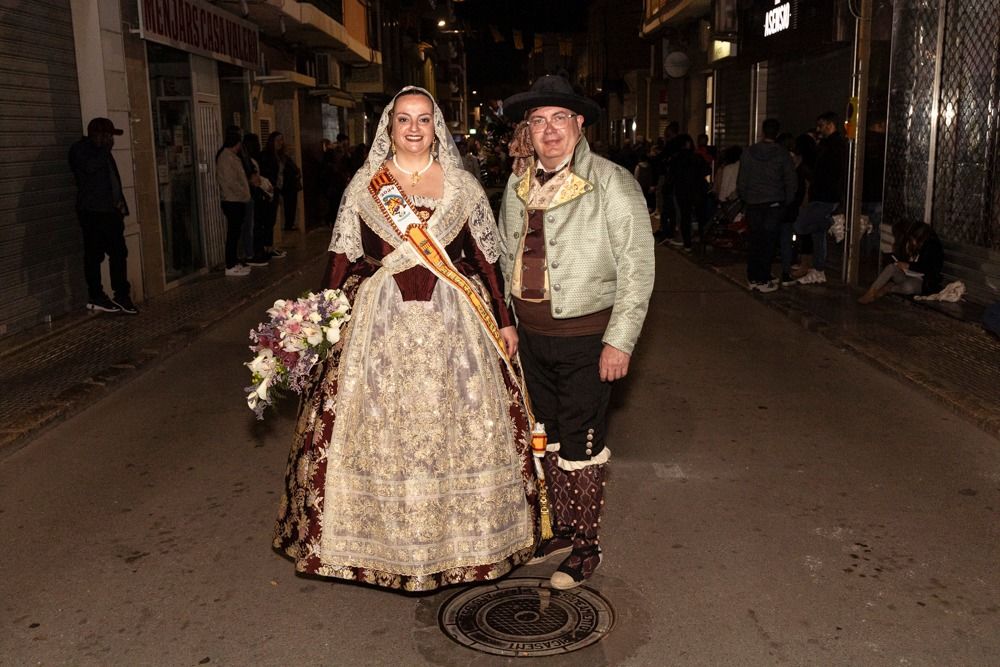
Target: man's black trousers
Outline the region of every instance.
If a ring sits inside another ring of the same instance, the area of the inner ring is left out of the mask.
[[[601,453],[605,447],[607,409],[611,393],[611,383],[601,382],[599,374],[599,360],[603,348],[602,335],[575,336],[569,337],[539,335],[519,327],[519,349],[527,386],[536,420],[545,424],[549,443],[560,443],[559,457],[567,461],[587,461]]]
[[[91,301],[104,295],[101,277],[101,265],[106,255],[109,260],[109,269],[111,284],[115,297],[130,297],[130,285],[127,279],[127,247],[124,237],[124,218],[118,211],[106,212],[88,211],[78,210],[78,219],[82,229],[84,246],[84,273],[88,288],[89,297]]]

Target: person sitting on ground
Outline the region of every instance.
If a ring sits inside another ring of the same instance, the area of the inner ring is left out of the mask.
[[[734,144],[723,151],[718,169],[716,171],[713,190],[719,202],[725,202],[737,198],[737,183],[740,167],[740,161],[742,154],[742,148]]]
[[[886,266],[864,295],[858,299],[859,303],[868,304],[889,293],[908,295],[927,295],[937,293],[941,289],[944,257],[942,244],[933,229],[925,222],[918,222],[910,226],[893,256],[894,262]]]

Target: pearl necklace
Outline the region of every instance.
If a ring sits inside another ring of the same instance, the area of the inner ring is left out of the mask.
[[[411,185],[416,186],[419,182],[422,176],[433,164],[434,160],[433,155],[429,155],[427,164],[421,169],[414,171],[410,171],[405,169],[398,164],[398,163],[394,154],[391,159],[392,162],[399,171],[411,177]]]

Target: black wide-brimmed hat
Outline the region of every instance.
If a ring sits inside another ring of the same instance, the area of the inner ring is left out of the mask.
[[[504,101],[504,114],[511,118],[519,121],[524,117],[525,113],[537,107],[550,106],[566,108],[583,116],[585,127],[599,121],[601,109],[598,104],[591,99],[575,93],[571,85],[564,77],[557,75],[545,75],[535,81],[530,91],[513,95]]]

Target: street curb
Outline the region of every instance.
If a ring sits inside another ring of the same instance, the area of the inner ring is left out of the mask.
[[[50,428],[68,419],[156,365],[155,361],[161,361],[186,348],[213,324],[235,313],[270,290],[301,276],[308,271],[317,271],[315,266],[325,259],[326,250],[312,257],[306,256],[296,268],[275,276],[275,280],[265,285],[254,287],[230,303],[228,307],[213,311],[211,317],[184,324],[152,341],[133,358],[119,360],[89,378],[70,387],[51,399],[39,404],[26,413],[0,427],[0,460],[13,454]],[[77,321],[44,336],[40,340],[48,339],[73,328]]]
[[[734,278],[718,267],[699,261],[694,257],[674,250],[675,255],[683,256],[688,262],[719,276],[743,289],[753,298],[797,323],[807,330],[818,334],[832,344],[848,351],[891,377],[915,386],[941,404],[995,438],[1000,439],[1000,417],[988,406],[971,406],[966,403],[968,396],[956,394],[955,390],[938,384],[930,377],[887,363],[876,355],[838,333],[837,328],[816,314],[794,304],[787,304],[763,294],[748,290],[743,282]],[[941,313],[935,313],[936,316],[947,317]]]

